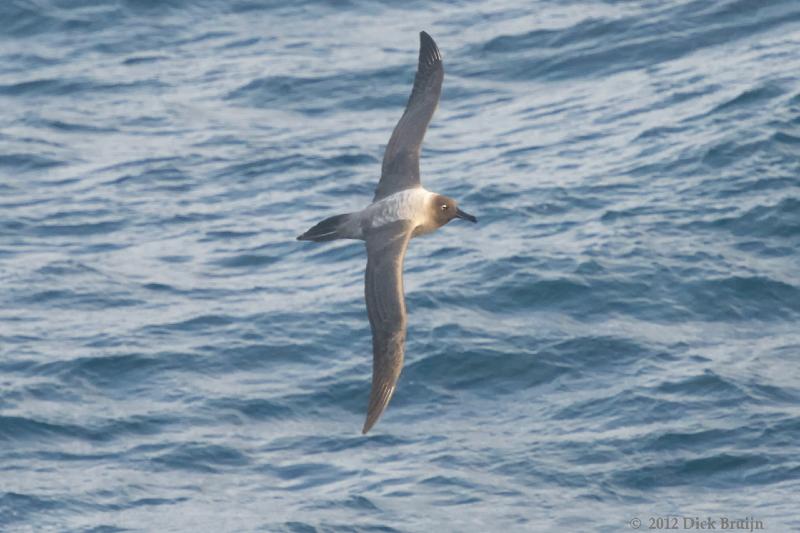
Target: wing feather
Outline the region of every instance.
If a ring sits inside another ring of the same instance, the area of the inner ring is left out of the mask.
[[[391,399],[402,368],[407,324],[404,298],[402,269],[404,257],[414,226],[410,221],[401,220],[386,225],[369,232],[366,237],[366,245],[368,257],[365,279],[365,296],[368,314],[373,337],[373,368],[372,385],[365,422],[362,432],[367,433],[382,414]]]
[[[421,145],[429,123],[438,105],[444,74],[441,54],[434,40],[425,32],[421,32],[418,66],[412,91],[403,115],[394,130],[385,151],[382,167],[382,173],[373,202],[399,191],[420,186],[420,175],[419,162]]]

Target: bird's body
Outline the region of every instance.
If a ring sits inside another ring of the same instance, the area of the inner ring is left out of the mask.
[[[456,217],[477,222],[474,217],[460,210],[455,200],[426,190],[420,183],[419,158],[421,144],[428,124],[438,104],[443,77],[442,57],[432,38],[426,32],[421,32],[419,61],[413,89],[404,113],[394,130],[385,151],[381,177],[372,203],[361,211],[328,217],[297,238],[317,242],[339,239],[359,239],[365,241],[368,257],[365,280],[365,296],[373,340],[373,372],[372,387],[363,433],[369,431],[385,409],[395,389],[403,364],[407,319],[403,291],[402,264],[410,238],[433,232]]]
[[[360,212],[361,225],[367,231],[398,220],[410,220],[415,228],[414,236],[432,232],[439,227],[430,215],[431,210],[429,207],[437,195],[421,187],[397,192],[372,204]]]
[[[438,195],[421,187],[397,192],[371,204],[361,211],[348,214],[346,219],[340,222],[336,231],[336,238],[343,238],[365,240],[369,232],[389,223],[401,220],[410,221],[414,226],[413,237],[430,233],[439,227],[431,216],[429,207]]]

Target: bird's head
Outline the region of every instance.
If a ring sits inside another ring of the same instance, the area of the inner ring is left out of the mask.
[[[458,207],[458,203],[453,199],[443,195],[435,195],[432,200],[431,208],[433,211],[433,218],[440,227],[446,224],[454,218],[460,218],[475,223],[477,222],[477,218],[463,211]]]

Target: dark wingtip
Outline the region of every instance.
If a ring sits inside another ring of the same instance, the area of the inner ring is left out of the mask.
[[[432,37],[426,31],[420,31],[420,61],[423,62],[428,59],[433,60],[441,60],[442,58],[438,47]]]
[[[378,416],[370,417],[368,417],[364,424],[362,428],[362,435],[366,435],[372,428],[378,420],[379,416],[380,418],[380,414],[379,412]]]
[[[371,409],[367,416],[362,429],[362,435],[366,435],[375,424],[379,418],[382,413],[383,409],[376,413]]]
[[[377,422],[385,410],[394,393],[395,387],[393,383],[395,381],[385,382],[380,381],[374,383],[371,390],[367,414],[362,430],[362,435],[367,433]]]

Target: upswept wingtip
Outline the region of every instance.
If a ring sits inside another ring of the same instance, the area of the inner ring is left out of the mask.
[[[429,58],[434,61],[442,59],[441,53],[433,38],[426,31],[420,31],[420,59]]]

